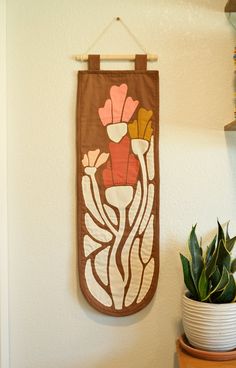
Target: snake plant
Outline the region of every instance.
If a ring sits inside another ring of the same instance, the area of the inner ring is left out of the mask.
[[[212,303],[227,303],[235,301],[236,297],[236,284],[233,274],[236,270],[236,258],[232,259],[231,253],[236,241],[236,236],[232,238],[229,235],[227,226],[225,232],[218,221],[218,229],[217,233],[204,251],[196,235],[196,225],[192,227],[188,241],[188,246],[190,255],[189,259],[180,253],[185,284],[189,292],[189,297],[198,301]]]

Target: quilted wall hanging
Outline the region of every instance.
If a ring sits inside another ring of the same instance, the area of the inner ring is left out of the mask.
[[[102,313],[115,316],[123,316],[133,314],[145,307],[151,300],[156,290],[159,270],[159,151],[158,147],[159,135],[159,78],[158,71],[146,71],[147,61],[146,55],[135,55],[135,70],[125,71],[110,71],[100,70],[100,57],[96,55],[89,55],[88,71],[79,71],[78,78],[77,121],[77,202],[79,273],[80,287],[89,304]]]

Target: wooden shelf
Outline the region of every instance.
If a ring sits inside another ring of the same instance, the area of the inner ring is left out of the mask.
[[[236,120],[234,120],[234,121],[226,125],[224,128],[225,131],[236,131]]]
[[[236,368],[236,360],[224,361],[210,361],[197,358],[191,356],[184,351],[180,346],[179,341],[177,341],[177,354],[178,358],[179,368]]]
[[[225,7],[225,12],[236,12],[236,0],[228,0],[228,2]]]

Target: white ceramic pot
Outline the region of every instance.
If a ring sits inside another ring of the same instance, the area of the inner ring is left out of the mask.
[[[202,350],[213,351],[228,351],[236,348],[236,303],[215,304],[196,301],[193,300],[184,295],[183,300],[183,325],[186,336],[191,345]]]

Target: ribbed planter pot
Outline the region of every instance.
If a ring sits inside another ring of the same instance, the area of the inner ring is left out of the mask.
[[[210,351],[228,351],[236,348],[236,303],[214,304],[201,302],[190,299],[187,295],[183,295],[183,325],[186,336],[191,345],[199,349]]]

